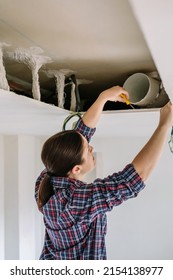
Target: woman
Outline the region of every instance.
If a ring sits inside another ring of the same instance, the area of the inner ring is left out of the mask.
[[[122,87],[116,86],[102,92],[94,103],[77,123],[75,129],[61,132],[49,138],[43,146],[41,157],[46,168],[37,179],[35,195],[39,210],[43,213],[45,228],[45,237],[44,246],[41,254],[40,259],[45,260],[76,260],[83,259],[101,260],[106,259],[106,248],[105,244],[106,224],[106,212],[130,198],[136,197],[140,191],[145,187],[144,183],[152,171],[158,161],[163,149],[167,136],[170,127],[173,123],[173,107],[170,102],[160,110],[160,120],[158,126],[149,141],[133,160],[121,171],[113,174],[103,179],[97,179],[92,183],[88,184],[82,181],[85,174],[93,169],[95,165],[95,161],[93,155],[93,148],[88,144],[95,131],[95,128],[102,112],[104,106],[107,101],[114,101],[125,102],[121,96],[122,92],[128,99],[128,94]]]

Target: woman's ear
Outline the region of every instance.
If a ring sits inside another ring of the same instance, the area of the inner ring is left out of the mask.
[[[71,173],[71,174],[75,175],[79,175],[81,171],[81,169],[80,165],[76,165],[72,168]]]

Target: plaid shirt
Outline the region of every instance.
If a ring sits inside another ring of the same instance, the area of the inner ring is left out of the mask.
[[[92,183],[88,184],[84,182],[66,177],[52,177],[51,180],[54,190],[54,194],[42,208],[45,227],[45,236],[44,245],[40,259],[45,260],[102,260],[106,259],[106,253],[105,238],[107,227],[106,212],[112,210],[114,206],[118,206],[124,201],[130,198],[136,197],[139,192],[144,188],[144,184],[139,176],[136,172],[132,164],[128,164],[122,171],[113,174],[103,179],[97,179]],[[89,142],[92,136],[96,130],[86,126],[81,119],[77,122],[75,129],[83,135],[84,135]],[[37,179],[35,193],[35,197],[37,201],[39,185],[46,173],[45,169]]]

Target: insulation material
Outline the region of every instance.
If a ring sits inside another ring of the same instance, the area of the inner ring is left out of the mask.
[[[32,47],[28,49],[18,48],[13,52],[8,52],[8,55],[10,59],[13,59],[18,62],[26,64],[31,71],[32,75],[32,90],[33,98],[37,100],[40,100],[41,98],[39,81],[39,77],[38,72],[39,70],[44,64],[52,62],[51,58],[46,56],[42,55],[43,51],[41,48],[37,47]]]
[[[75,90],[76,86],[72,81],[71,83],[71,98],[70,111],[74,111],[72,112],[76,111],[76,97]]]
[[[65,69],[61,69],[59,70],[47,70],[46,72],[47,76],[51,78],[51,77],[55,77],[56,86],[57,94],[58,103],[58,107],[63,108],[64,108],[65,98],[64,92],[65,84],[65,78],[70,76],[70,75],[74,74],[74,72],[73,70]]]
[[[6,76],[6,73],[5,68],[3,62],[3,51],[4,47],[8,47],[9,45],[5,43],[0,43],[0,88],[8,91],[10,90]]]
[[[76,99],[75,88],[77,86],[77,87],[82,84],[89,84],[93,82],[94,81],[83,79],[76,79],[76,81],[77,85],[76,85],[72,82],[71,89],[71,103],[70,110],[72,111],[76,111],[76,101],[77,103]]]

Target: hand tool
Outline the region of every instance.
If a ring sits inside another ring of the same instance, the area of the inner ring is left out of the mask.
[[[119,95],[125,100],[126,105],[131,105],[129,106],[133,109],[135,109],[135,108],[127,98],[125,94],[124,95],[123,93]]]

